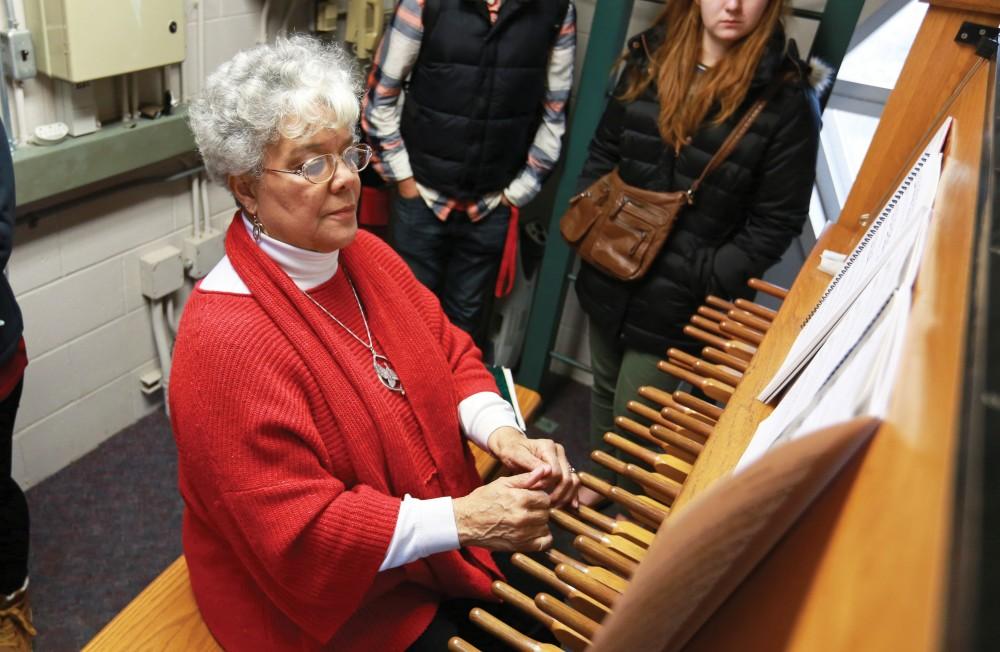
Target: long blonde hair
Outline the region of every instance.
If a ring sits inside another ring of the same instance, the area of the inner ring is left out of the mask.
[[[734,114],[744,100],[757,67],[783,14],[783,0],[771,0],[753,31],[736,43],[714,67],[701,73],[696,72],[701,51],[703,23],[698,3],[693,0],[669,0],[656,22],[666,26],[666,39],[652,54],[651,63],[645,71],[634,71],[621,98],[625,101],[635,101],[655,79],[660,107],[658,125],[663,140],[678,152],[688,137],[694,134],[717,103],[718,109],[711,121],[716,124],[722,123]]]

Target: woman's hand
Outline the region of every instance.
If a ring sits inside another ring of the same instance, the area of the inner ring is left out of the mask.
[[[419,196],[419,191],[414,177],[409,177],[399,181],[397,185],[397,190],[400,196],[406,199],[412,199]]]
[[[579,485],[579,478],[570,465],[562,445],[549,439],[532,439],[527,437],[517,429],[507,426],[495,429],[488,438],[488,445],[491,453],[501,461],[506,468],[516,471],[531,471],[543,467],[548,467],[550,471],[545,488],[548,492],[553,506],[559,507],[571,502],[574,507],[578,506],[576,496]]]
[[[550,498],[542,489],[551,470],[543,466],[529,473],[500,478],[473,491],[465,497],[452,499],[460,546],[472,545],[500,551],[540,551],[552,546],[552,537],[548,526]]]

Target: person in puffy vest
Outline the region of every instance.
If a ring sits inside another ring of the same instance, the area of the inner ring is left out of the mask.
[[[779,259],[806,222],[814,179],[820,123],[816,90],[826,83],[827,69],[818,61],[806,64],[798,58],[794,42],[787,39],[781,24],[783,0],[672,0],[651,28],[628,41],[624,70],[593,137],[578,188],[582,190],[616,167],[624,182],[652,191],[687,190],[750,106],[774,85],[773,95],[731,155],[701,185],[694,205],[686,207],[646,276],[633,282],[619,281],[584,263],[574,285],[583,310],[588,316],[594,382],[591,399],[591,447],[612,452],[602,438],[605,431],[614,430],[613,415],[626,413],[625,405],[643,384],[673,390],[672,380],[655,367],[670,346],[695,352],[700,348],[681,331],[708,293],[730,299],[750,295],[745,281],[764,272]],[[583,489],[580,499],[595,502],[598,496]],[[595,467],[592,472],[607,477],[604,467]]]
[[[487,293],[500,265],[511,221],[511,208],[523,206],[534,197],[559,158],[566,121],[566,105],[572,84],[575,47],[575,9],[571,0],[401,0],[375,56],[363,109],[362,127],[375,152],[374,167],[388,182],[396,184],[392,241],[417,278],[440,298],[444,311],[454,324],[473,335],[480,335]]]

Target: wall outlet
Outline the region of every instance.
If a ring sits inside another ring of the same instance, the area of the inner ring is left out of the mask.
[[[30,32],[25,29],[12,29],[0,33],[0,47],[5,75],[8,79],[19,80],[33,79],[37,73],[35,54]]]
[[[141,288],[143,295],[150,299],[159,299],[176,291],[184,285],[184,270],[180,250],[172,246],[165,246],[143,255],[140,259]]]
[[[207,275],[222,258],[225,253],[223,232],[209,228],[202,235],[185,237],[183,247],[183,255],[188,275],[194,279],[199,279]]]

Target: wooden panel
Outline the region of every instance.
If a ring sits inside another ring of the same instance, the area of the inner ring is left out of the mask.
[[[1000,9],[993,0],[993,16],[983,13],[965,13],[930,7],[900,75],[900,81],[890,96],[882,115],[880,124],[849,196],[843,208],[839,223],[853,227],[862,214],[875,214],[901,178],[899,173],[906,169],[918,139],[933,127],[932,122],[952,91],[978,58],[973,47],[959,47],[953,40],[964,20],[996,26]]]
[[[996,0],[921,0],[935,7],[955,9],[973,12],[1000,13],[1000,9]]]
[[[846,470],[685,649],[692,650],[938,650],[941,645],[952,516],[957,415],[959,407],[970,259],[987,101],[993,70],[983,65],[948,113],[954,118],[930,236],[914,298],[903,361],[889,415],[870,446]],[[951,42],[960,22],[985,18],[931,7],[894,98],[895,115],[887,110],[847,205],[875,211],[900,172],[912,162],[905,159],[925,133],[948,83],[956,84],[961,75],[925,72],[938,67],[932,59],[966,70],[969,50]],[[678,499],[674,509],[681,509],[735,464],[760,421],[772,409],[753,399],[773,374],[829,279],[814,270],[823,247],[846,252],[861,235],[854,215],[848,213],[824,235],[810,257]],[[900,96],[911,106],[903,117]]]
[[[216,652],[222,649],[214,640],[201,619],[190,587],[186,563],[182,555],[173,563],[114,619],[84,648],[84,652]]]

